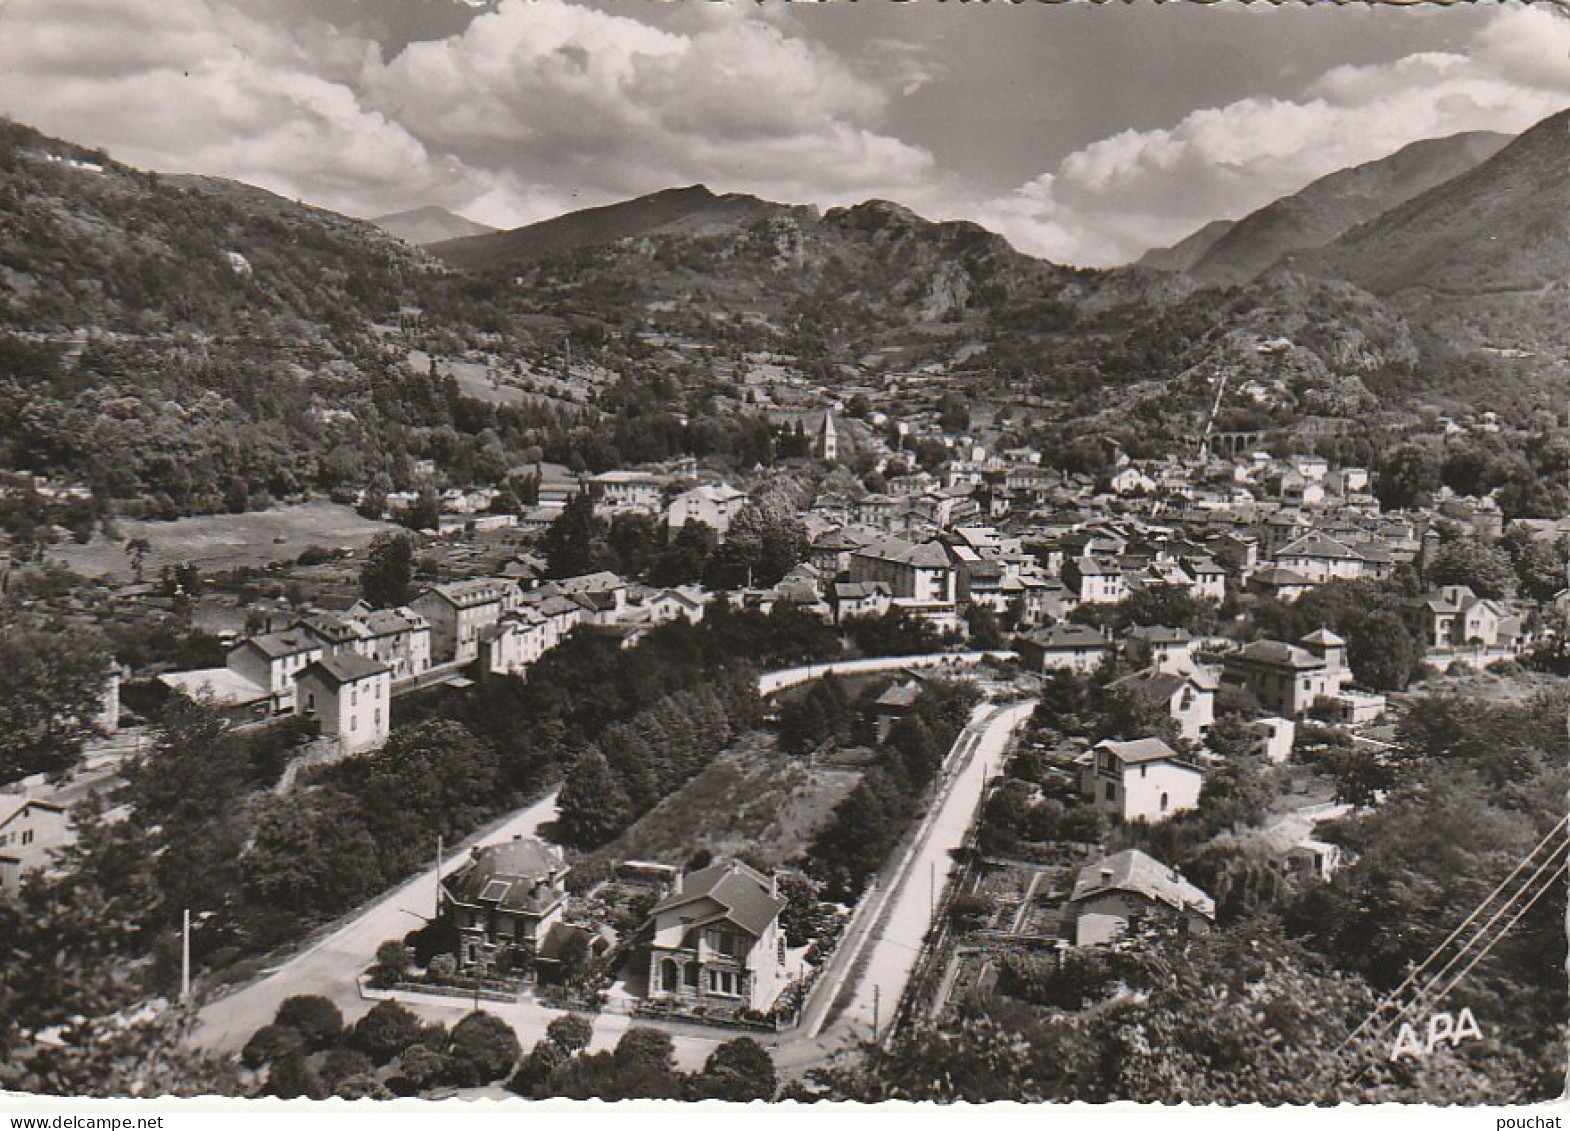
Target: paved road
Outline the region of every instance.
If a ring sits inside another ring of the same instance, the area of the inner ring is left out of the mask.
[[[367,1011],[373,1003],[360,999],[355,977],[373,961],[377,946],[386,939],[401,938],[435,912],[437,873],[434,865],[359,912],[348,922],[254,982],[202,1008],[191,1042],[204,1049],[221,1054],[238,1050],[258,1028],[270,1022],[283,998],[297,994],[320,994],[333,1000],[350,1020]],[[446,871],[458,866],[470,843],[537,835],[541,826],[556,817],[555,793],[493,825],[455,851]]]
[[[843,661],[807,665],[763,674],[759,680],[760,695],[767,696],[823,676],[831,672],[838,674],[852,674],[913,668],[927,668],[947,665],[969,666],[991,659],[1002,661],[1016,659],[1016,653],[1004,650],[981,652],[937,653]]]
[[[958,866],[950,853],[963,842],[989,777],[999,770],[1010,735],[1034,711],[1034,700],[1004,707],[983,703],[952,748],[941,793],[893,875],[842,942],[800,1028],[783,1036],[774,1057],[782,1072],[798,1071],[871,1036],[875,1011],[881,1028],[885,1029],[913,971],[935,905],[941,904],[943,892]],[[835,1016],[829,1005],[843,996],[846,983],[852,987],[849,1003]]]

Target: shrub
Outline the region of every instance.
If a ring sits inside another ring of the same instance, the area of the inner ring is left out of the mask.
[[[570,1055],[587,1047],[592,1039],[593,1028],[591,1022],[581,1015],[568,1013],[553,1019],[548,1025],[546,1031],[546,1038],[566,1053]]]
[[[374,1066],[369,1056],[360,1050],[341,1046],[337,1046],[326,1051],[321,1057],[318,1074],[326,1088],[336,1091],[342,1082],[352,1077],[370,1074]]]
[[[318,995],[298,995],[285,999],[280,1005],[275,1018],[275,1024],[291,1027],[301,1034],[308,1048],[313,1051],[325,1048],[334,1043],[342,1033],[344,1028],[342,1013],[336,1005],[326,998]]]
[[[507,1076],[521,1056],[521,1046],[511,1026],[494,1015],[477,1011],[467,1015],[454,1026],[451,1035],[452,1045],[449,1059],[452,1081],[460,1086],[486,1084]]]
[[[422,1026],[420,1020],[404,1006],[392,1001],[384,1001],[377,1004],[355,1025],[351,1034],[352,1045],[369,1055],[377,1064],[384,1064],[422,1039]]]
[[[405,1079],[415,1092],[426,1090],[437,1085],[448,1076],[450,1068],[446,1057],[422,1044],[414,1044],[401,1054],[395,1075]]]
[[[264,1026],[255,1033],[242,1050],[241,1061],[246,1067],[254,1069],[304,1053],[307,1043],[300,1033],[291,1027],[274,1023]]]
[[[569,1054],[555,1040],[543,1039],[536,1043],[508,1084],[509,1090],[524,1096],[542,1098],[549,1094],[549,1083],[553,1074],[570,1060]]]

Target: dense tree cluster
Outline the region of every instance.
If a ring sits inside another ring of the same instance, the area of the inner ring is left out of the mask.
[[[822,884],[826,899],[851,901],[861,892],[869,876],[877,872],[908,828],[920,798],[933,781],[945,755],[966,723],[979,694],[971,684],[934,681],[926,685],[911,711],[897,722],[855,789],[836,806],[829,824],[817,835],[807,853],[807,872]]]

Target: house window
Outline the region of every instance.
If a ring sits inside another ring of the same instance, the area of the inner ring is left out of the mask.
[[[350,724],[349,728],[351,732],[357,730],[357,723],[358,715],[350,715]]]
[[[307,692],[306,697],[306,706],[307,712],[313,712],[315,709],[315,697],[314,692]]]
[[[1109,782],[1105,784],[1105,800],[1109,802],[1116,802],[1117,790],[1116,783]]]
[[[697,964],[692,963],[685,966],[683,971],[685,984],[690,988],[697,989],[699,985],[699,968]]]
[[[27,845],[32,843],[34,839],[34,830],[30,829],[26,829],[21,832],[20,844]]]
[[[676,992],[680,989],[681,977],[680,968],[674,960],[666,959],[661,963],[661,978],[663,989],[667,992]]]
[[[381,725],[381,711],[378,707],[374,712],[373,725],[378,729]]]
[[[1168,809],[1169,801],[1168,793],[1163,792],[1160,797],[1160,811],[1164,812]]]

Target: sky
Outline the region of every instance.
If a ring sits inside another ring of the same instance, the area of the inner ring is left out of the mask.
[[[1415,140],[1481,128],[1514,133],[1570,105],[1570,19],[1548,5],[1357,6],[1341,5],[937,3],[666,0],[0,0],[0,114],[148,169],[228,176],[348,214],[366,217],[433,204],[501,228],[684,184],[827,208],[881,196],[935,219],[970,219],[1002,233],[1020,250],[1064,263],[1106,267],[1177,241],[1211,219],[1239,217],[1331,171],[1384,156]]]

